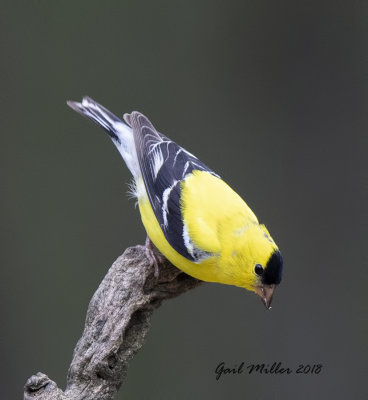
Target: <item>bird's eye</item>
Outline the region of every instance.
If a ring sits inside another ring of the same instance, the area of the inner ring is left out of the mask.
[[[256,263],[254,270],[256,274],[260,276],[261,275],[263,274],[264,270],[262,266],[263,265],[257,264]]]

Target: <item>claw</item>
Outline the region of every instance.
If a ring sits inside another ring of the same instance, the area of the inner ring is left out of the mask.
[[[153,243],[148,236],[146,237],[145,246],[145,250],[146,256],[148,259],[150,263],[154,268],[154,275],[156,279],[159,277],[159,264],[162,260],[160,259],[159,255],[155,254],[153,246],[155,245]]]

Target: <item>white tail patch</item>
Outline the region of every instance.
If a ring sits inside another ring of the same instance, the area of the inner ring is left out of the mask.
[[[114,143],[125,162],[127,166],[131,172],[136,181],[141,175],[138,159],[135,146],[134,138],[133,134],[132,129],[125,124],[121,122],[122,123],[114,123],[114,128],[119,141],[115,141],[112,137],[113,144]]]

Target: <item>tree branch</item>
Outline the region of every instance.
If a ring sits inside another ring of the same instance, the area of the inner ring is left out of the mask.
[[[147,258],[144,246],[129,247],[113,264],[90,301],[87,313],[84,331],[74,350],[73,359],[69,369],[66,388],[64,392],[51,380],[44,374],[38,373],[27,380],[24,390],[24,400],[97,400],[105,400],[112,399],[122,384],[126,376],[129,362],[142,346],[150,326],[150,319],[154,310],[161,305],[162,301],[179,295],[203,283],[187,275],[165,260],[159,263],[159,277],[155,279],[153,268]]]

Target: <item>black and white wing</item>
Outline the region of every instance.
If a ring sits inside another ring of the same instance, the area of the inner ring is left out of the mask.
[[[132,127],[138,160],[151,206],[167,240],[176,251],[188,259],[195,262],[210,255],[196,248],[189,237],[183,222],[180,203],[181,187],[180,182],[194,170],[206,171],[214,175],[218,176],[196,157],[156,130],[149,120],[142,114],[138,112],[124,115],[124,120]]]

